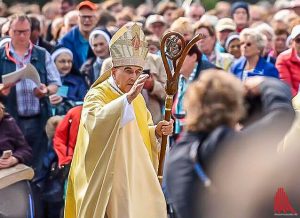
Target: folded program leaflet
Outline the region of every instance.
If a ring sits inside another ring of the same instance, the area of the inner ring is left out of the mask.
[[[15,83],[23,79],[29,79],[33,81],[37,86],[40,86],[41,80],[40,82],[40,77],[36,69],[33,65],[29,63],[27,65],[20,69],[15,71],[8,74],[2,75],[2,82],[4,85],[8,84]]]

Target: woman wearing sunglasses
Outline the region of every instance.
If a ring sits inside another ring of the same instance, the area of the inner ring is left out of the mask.
[[[270,63],[266,62],[262,56],[262,54],[267,43],[266,37],[256,30],[255,29],[245,28],[240,34],[240,41],[242,57],[232,66],[231,71],[239,78],[243,81],[249,77],[256,76],[268,76],[278,78],[278,72],[274,65]]]
[[[279,71],[280,77],[283,80],[289,84],[292,90],[293,97],[294,96],[298,93],[299,89],[300,81],[300,73],[299,75],[300,69],[300,25],[298,25],[293,28],[290,36],[292,40],[292,48],[280,54],[277,59],[276,66]]]

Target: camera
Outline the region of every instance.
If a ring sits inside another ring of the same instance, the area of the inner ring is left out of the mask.
[[[150,75],[150,69],[147,69],[143,70],[142,74],[145,74]]]

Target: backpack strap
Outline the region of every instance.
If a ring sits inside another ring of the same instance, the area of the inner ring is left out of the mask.
[[[194,164],[194,169],[198,177],[204,186],[207,187],[211,186],[211,181],[207,175],[206,174],[204,170],[198,160],[198,149],[202,141],[198,140],[192,144],[192,145],[190,149],[189,155]]]
[[[219,127],[218,127],[211,132],[205,137],[203,139],[203,136],[197,139],[191,146],[189,155],[194,164],[194,168],[197,175],[202,183],[203,183],[205,187],[210,187],[212,184],[211,180],[207,175],[203,168],[201,163],[203,163],[209,160],[217,151],[216,151],[223,140],[230,132],[230,128],[224,125]]]

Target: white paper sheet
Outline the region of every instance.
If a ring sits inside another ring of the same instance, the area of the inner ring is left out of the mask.
[[[4,75],[2,75],[2,82],[4,85],[12,83],[15,83],[23,79],[29,79],[33,81],[38,86],[40,86],[40,77],[36,69],[33,65],[29,63],[29,64],[18,70],[8,74]]]

